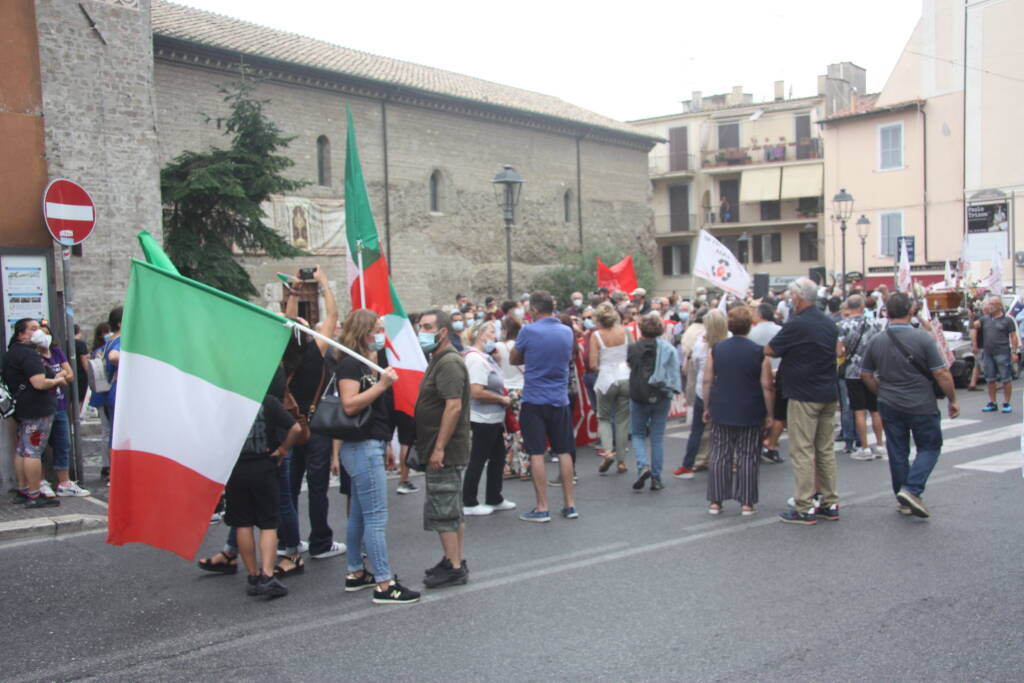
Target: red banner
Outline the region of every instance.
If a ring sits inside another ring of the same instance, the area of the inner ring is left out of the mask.
[[[631,255],[628,256],[613,266],[606,266],[598,257],[597,262],[597,286],[607,288],[611,292],[621,291],[630,294],[638,287],[636,275]]]

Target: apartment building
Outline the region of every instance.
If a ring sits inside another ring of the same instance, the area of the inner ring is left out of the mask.
[[[657,292],[687,295],[702,284],[692,276],[698,230],[707,229],[731,249],[752,274],[765,273],[772,288],[779,288],[823,263],[823,161],[825,153],[818,124],[864,87],[864,70],[849,63],[829,65],[828,74],[819,78],[817,96],[787,99],[783,81],[776,82],[773,101],[755,103],[751,95],[738,86],[728,93],[710,96],[695,92],[678,113],[631,122],[644,133],[666,140],[651,149],[649,161],[656,238],[659,254]]]

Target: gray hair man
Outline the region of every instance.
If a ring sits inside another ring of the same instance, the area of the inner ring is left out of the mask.
[[[869,342],[884,329],[881,321],[866,315],[864,297],[856,294],[847,298],[846,303],[848,314],[838,325],[839,337],[837,355],[844,358],[840,371],[840,379],[844,381],[853,417],[856,434],[861,446],[858,450],[848,449],[848,453],[852,459],[864,461],[881,458],[884,446],[882,420],[879,413],[876,395],[867,389],[861,378],[861,363]],[[869,447],[867,437],[867,416],[870,412],[873,431],[876,438],[876,444],[873,448]]]
[[[799,278],[787,287],[794,308],[789,320],[764,349],[766,356],[782,358],[781,371],[785,378],[782,389],[788,402],[786,419],[790,435],[791,457],[796,483],[793,509],[781,514],[781,520],[788,523],[810,525],[816,523],[818,517],[834,521],[839,519],[839,508],[836,490],[836,460],[833,448],[833,424],[838,398],[835,369],[838,332],[835,323],[816,306],[817,286],[810,278]],[[816,491],[821,495],[817,505],[813,499]]]
[[[991,296],[986,301],[986,314],[975,322],[971,334],[972,347],[977,358],[979,347],[984,351],[982,364],[990,401],[982,408],[983,412],[994,412],[999,409],[996,402],[998,385],[1002,383],[1004,396],[1001,412],[1012,413],[1012,365],[1018,362],[1019,337],[1015,321],[1005,315],[1001,299],[997,296]],[[978,342],[979,333],[983,340],[983,345]]]

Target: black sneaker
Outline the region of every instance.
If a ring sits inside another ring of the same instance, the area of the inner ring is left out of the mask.
[[[281,597],[287,595],[288,591],[287,587],[277,578],[272,576],[260,575],[256,587],[256,594],[270,597],[271,598]]]
[[[104,484],[109,484],[110,480],[110,467],[102,467],[100,474],[101,482]]]
[[[774,463],[780,463],[785,462],[777,449],[765,449],[761,458],[767,462]]]
[[[441,561],[433,567],[429,568],[425,571],[425,576],[430,576],[440,571],[447,571],[452,569],[452,566],[449,560],[444,556]],[[463,558],[462,564],[462,568],[465,569],[468,575],[469,570],[467,561]]]
[[[782,522],[795,524],[810,525],[816,524],[816,516],[814,513],[814,508],[811,508],[811,512],[806,513],[802,513],[794,509],[780,514],[779,517]]]
[[[23,504],[23,507],[30,509],[59,506],[61,502],[59,498],[48,498],[40,494],[40,495],[34,498],[26,498]]]
[[[347,573],[345,581],[345,592],[354,592],[368,588],[376,585],[376,581],[373,575],[365,569],[360,576],[353,573]]]
[[[246,594],[249,596],[254,596],[258,595],[258,589],[259,575],[247,575],[247,581]]]
[[[664,487],[659,477],[652,477],[651,479],[650,490],[653,492],[662,490]]]
[[[464,566],[457,569],[449,567],[450,568],[440,570],[427,576],[424,580],[424,586],[428,588],[439,588],[454,585],[463,585],[467,583],[468,579],[468,571]]]
[[[837,521],[840,519],[839,506],[838,504],[834,504],[827,507],[822,506],[815,509],[814,512],[816,518],[822,518],[831,521]]]
[[[407,588],[401,585],[396,576],[385,590],[374,590],[372,601],[375,604],[410,604],[418,602],[421,596],[420,593]]]
[[[638,491],[643,489],[647,481],[651,476],[650,466],[645,466],[640,469],[639,476],[632,486],[633,489]]]

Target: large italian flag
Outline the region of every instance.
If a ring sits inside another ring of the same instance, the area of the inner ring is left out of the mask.
[[[353,123],[350,110],[346,106],[347,120],[347,135],[345,181],[345,213],[347,245],[347,269],[352,309],[366,307],[384,318],[387,341],[388,364],[397,371],[399,378],[394,387],[395,409],[413,415],[420,384],[428,363],[389,276],[388,267],[378,236],[361,168]]]
[[[208,528],[210,517],[235,463],[288,341],[290,330],[285,319],[235,297],[153,265],[134,260],[124,310],[113,434],[108,544],[142,542],[193,559]]]

